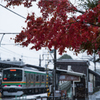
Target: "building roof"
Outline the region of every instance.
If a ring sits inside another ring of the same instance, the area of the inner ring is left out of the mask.
[[[13,66],[14,67],[22,67],[23,65],[17,63],[16,65],[16,63],[12,63],[3,61],[0,61],[0,69],[11,67]]]
[[[97,72],[90,69],[89,68],[89,72],[95,75],[99,75],[100,77],[100,73]]]
[[[41,71],[44,71],[46,69],[44,67],[33,65],[29,64],[25,64],[25,66],[30,67],[36,68]]]
[[[60,69],[56,69],[57,72],[64,73],[71,75],[83,77],[86,76],[84,75],[86,74],[77,72],[66,70]]]
[[[89,64],[89,61],[85,60],[79,60],[67,59],[60,59],[62,60],[57,60],[57,62],[81,62],[84,63],[82,62]]]
[[[100,74],[100,69],[96,69],[96,72]]]

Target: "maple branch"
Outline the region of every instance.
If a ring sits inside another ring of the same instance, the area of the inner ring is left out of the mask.
[[[96,26],[100,27],[100,25],[97,25],[92,23],[82,22],[85,24],[89,24],[93,26]],[[73,16],[73,19],[77,22],[78,22],[80,21],[76,20]]]
[[[77,10],[74,9],[72,10],[83,14],[86,12],[76,9]]]
[[[76,11],[80,13],[84,14],[85,12],[77,9],[73,9],[71,10]],[[70,1],[69,3],[73,6],[73,5]]]

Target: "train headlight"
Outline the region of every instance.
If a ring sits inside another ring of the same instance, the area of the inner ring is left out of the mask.
[[[18,85],[18,87],[21,87],[21,85]]]
[[[7,87],[7,85],[4,85],[4,87]]]

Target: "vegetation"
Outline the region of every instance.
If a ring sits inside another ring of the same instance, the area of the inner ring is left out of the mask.
[[[78,4],[82,6],[86,9],[90,9],[96,7],[98,4],[99,0],[78,0],[82,3]]]
[[[72,59],[72,57],[66,54],[62,55],[59,59],[58,57],[58,60],[65,59]]]
[[[35,16],[34,11],[32,14],[28,14],[27,18],[25,22],[27,23],[27,27],[22,30],[20,34],[15,37],[15,43],[19,43],[23,46],[29,46],[27,45],[32,44],[34,45],[30,48],[38,50],[42,48],[40,47],[47,47],[51,50],[52,46],[53,47],[57,50],[58,48],[58,50],[61,55],[64,51],[65,53],[65,48],[68,48],[73,51],[77,53],[76,54],[80,52],[81,51],[87,51],[87,54],[91,54],[95,52],[96,53],[100,55],[100,2],[99,0],[95,0],[95,2],[92,0],[92,2],[89,2],[91,0],[85,0],[84,2],[84,6],[88,7],[87,8],[86,11],[79,10],[79,9],[70,2],[70,0],[40,0],[38,3],[38,7],[40,8],[42,15],[42,17],[35,18]],[[23,4],[24,6],[28,8],[34,5],[31,3],[37,0],[5,0],[7,3],[7,7],[13,5],[13,6],[18,5],[18,6]],[[70,17],[68,16],[70,12],[73,15]],[[77,16],[77,12],[81,13]],[[89,3],[85,2],[85,1],[89,1],[87,2]],[[84,0],[80,0],[82,1]]]

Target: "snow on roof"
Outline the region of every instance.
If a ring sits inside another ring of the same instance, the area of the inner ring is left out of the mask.
[[[57,71],[63,72],[67,74],[72,75],[84,77],[85,75],[86,74],[82,73],[71,71],[61,69],[57,69]]]

